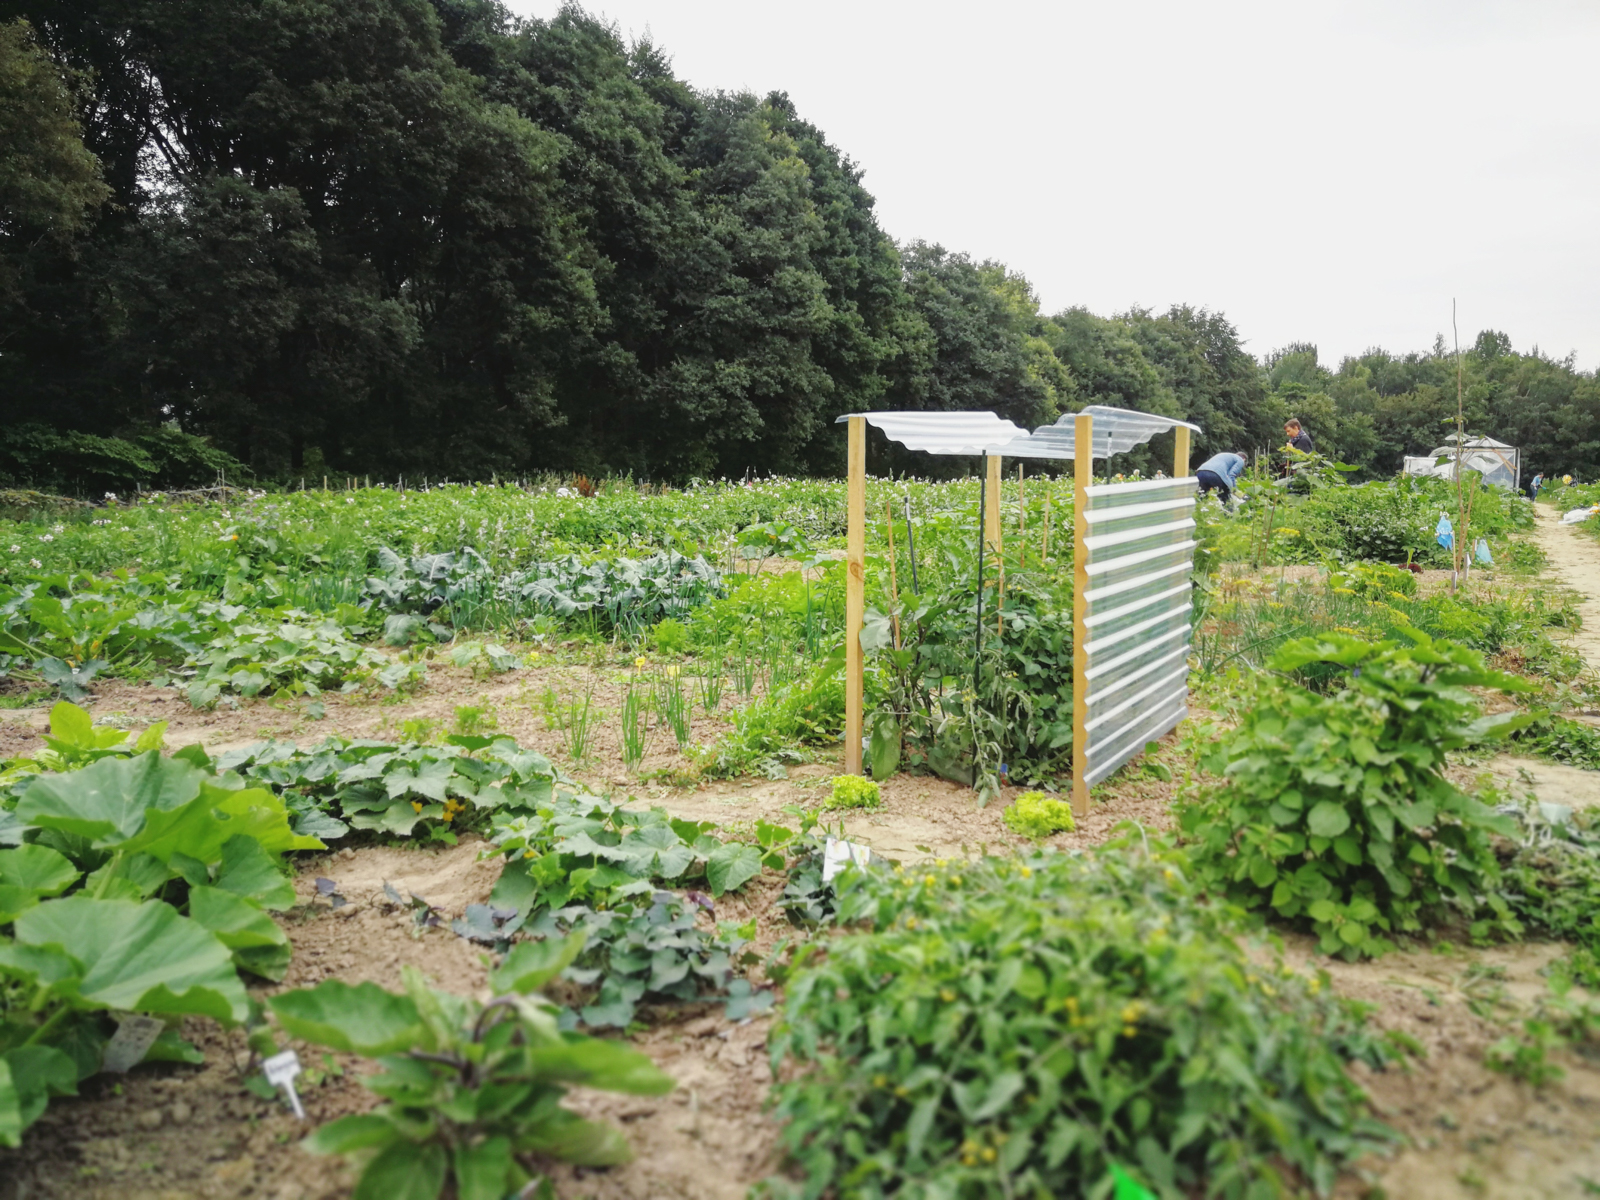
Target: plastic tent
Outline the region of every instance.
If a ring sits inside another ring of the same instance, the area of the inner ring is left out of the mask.
[[[1462,468],[1478,471],[1486,484],[1514,489],[1520,485],[1520,451],[1516,448],[1491,438],[1466,439],[1462,444],[1460,456]],[[1430,476],[1451,480],[1455,479],[1457,450],[1453,444],[1434,449],[1428,456],[1407,456],[1404,461],[1404,473],[1413,476]]]

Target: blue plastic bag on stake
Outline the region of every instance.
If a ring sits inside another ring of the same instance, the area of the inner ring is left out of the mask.
[[[1474,550],[1475,558],[1478,563],[1488,565],[1493,565],[1492,555],[1486,538],[1478,538]]]
[[[1435,531],[1437,541],[1440,546],[1448,550],[1453,550],[1454,540],[1453,527],[1446,514],[1442,513]]]

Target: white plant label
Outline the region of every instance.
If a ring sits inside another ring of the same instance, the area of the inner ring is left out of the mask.
[[[267,1081],[274,1086],[284,1088],[297,1119],[304,1120],[306,1115],[294,1084],[295,1079],[302,1070],[296,1051],[290,1049],[266,1060],[262,1064]]]
[[[166,1027],[162,1020],[138,1014],[116,1014],[118,1028],[103,1050],[102,1072],[123,1073],[143,1061],[148,1051]]]
[[[828,837],[825,843],[822,881],[830,884],[846,864],[852,863],[864,869],[871,860],[871,851],[867,847],[832,837]]]

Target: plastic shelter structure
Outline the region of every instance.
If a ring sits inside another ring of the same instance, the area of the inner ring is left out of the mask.
[[[1491,438],[1475,438],[1462,441],[1459,455],[1461,468],[1478,471],[1486,484],[1513,489],[1520,487],[1520,449]],[[1458,450],[1452,443],[1436,449],[1426,456],[1407,456],[1404,460],[1404,473],[1413,476],[1429,476],[1452,480],[1456,478]]]
[[[879,412],[847,414],[837,420],[848,425],[848,493],[845,770],[859,775],[862,765],[864,659],[860,638],[864,618],[866,426],[871,425],[909,449],[944,455],[982,456],[986,459],[981,557],[1000,551],[1000,477],[1002,457],[1074,462],[1074,670],[1073,807],[1080,814],[1087,809],[1089,789],[1181,721],[1187,713],[1187,684],[1197,480],[1189,471],[1190,443],[1199,426],[1155,414],[1095,405],[1030,432],[989,412]],[[1176,430],[1173,478],[1116,484],[1094,484],[1093,460],[1131,449],[1170,429]]]

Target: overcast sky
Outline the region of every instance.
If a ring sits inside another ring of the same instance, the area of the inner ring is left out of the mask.
[[[1184,302],[1225,312],[1257,356],[1293,340],[1316,342],[1326,365],[1371,346],[1422,351],[1450,327],[1451,297],[1458,299],[1462,343],[1491,326],[1556,358],[1574,351],[1583,370],[1600,364],[1600,3],[1557,0],[1398,0],[1307,4],[1154,0],[1146,3],[905,0],[736,0],[595,0],[588,6],[633,38],[649,33],[685,80],[702,90],[788,91],[802,115],[862,166],[884,230],[901,243],[920,238],[1006,264],[1031,279],[1047,312],[1079,304],[1099,313]],[[509,0],[522,15],[553,16],[557,0]]]

